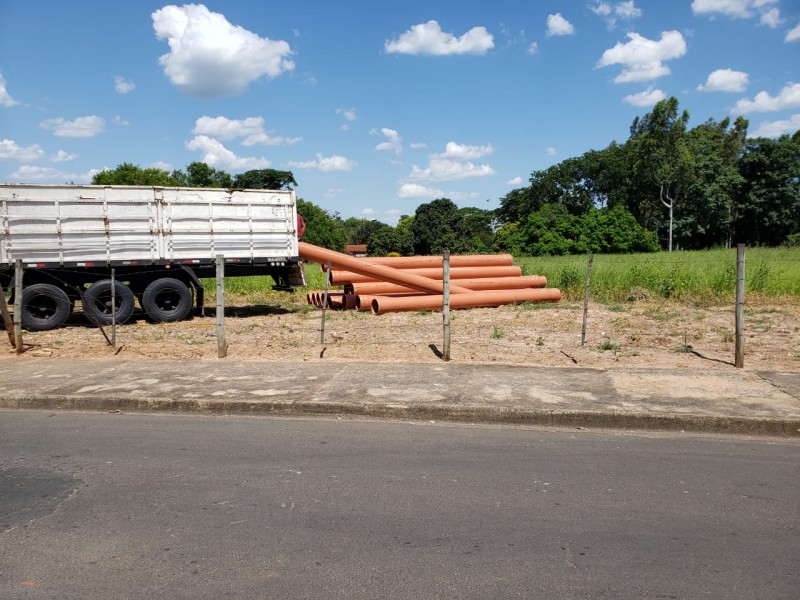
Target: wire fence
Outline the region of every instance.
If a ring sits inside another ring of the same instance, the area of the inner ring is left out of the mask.
[[[707,364],[734,364],[735,342],[736,250],[681,252],[624,256],[594,255],[588,305],[583,304],[589,256],[519,259],[524,273],[546,275],[549,287],[561,288],[564,300],[556,304],[525,304],[506,308],[458,311],[452,315],[453,360],[529,364],[576,364],[590,366],[620,363],[638,364],[667,357],[669,363],[686,355],[707,360]],[[442,316],[434,312],[377,316],[329,311],[321,325],[319,312],[305,303],[305,289],[289,297],[279,292],[262,292],[254,303],[251,295],[237,291],[237,277],[223,291],[222,314],[230,318],[222,323],[223,342],[232,355],[245,358],[278,357],[288,360],[306,360],[317,357],[368,360],[392,359],[437,360],[432,347],[441,347]],[[746,250],[744,325],[744,355],[754,358],[748,366],[767,366],[771,363],[800,367],[800,251],[755,249]],[[138,297],[127,323],[141,325],[134,330],[122,322],[115,327],[117,347],[137,348],[140,356],[164,356],[172,343],[175,347],[172,356],[214,358],[214,338],[219,339],[219,323],[214,320],[151,325]],[[100,326],[86,317],[80,299],[71,304],[67,330],[78,330],[81,336],[106,345]],[[44,335],[24,333],[28,349],[44,343],[55,347],[54,354],[69,353],[74,336],[57,329]],[[81,271],[49,271],[42,280],[62,287]],[[213,314],[213,280],[205,281],[207,304],[201,314]],[[268,289],[271,285],[268,276],[243,288]],[[328,327],[327,343],[321,344],[320,330]],[[101,325],[109,339],[114,336],[108,325]],[[71,340],[57,344],[60,335]]]

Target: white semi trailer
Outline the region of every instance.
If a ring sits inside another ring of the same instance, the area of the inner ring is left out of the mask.
[[[124,186],[30,185],[0,184],[0,280],[6,290],[12,285],[15,266],[20,259],[23,267],[22,326],[31,331],[55,329],[65,323],[80,299],[83,311],[94,323],[109,324],[113,319],[122,324],[133,316],[137,301],[149,319],[158,322],[183,320],[203,304],[203,289],[199,278],[214,277],[216,256],[224,255],[226,276],[270,275],[277,289],[288,290],[305,282],[297,250],[302,220],[297,217],[295,193],[291,190],[241,190]],[[112,267],[115,273],[112,305]]]

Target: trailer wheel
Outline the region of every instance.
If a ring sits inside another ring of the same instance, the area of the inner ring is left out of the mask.
[[[84,300],[83,311],[92,322],[102,325],[110,325],[112,321],[112,311],[116,323],[123,324],[130,320],[135,308],[135,296],[128,286],[119,281],[114,281],[114,308],[112,308],[112,283],[110,279],[94,282],[84,294]]]
[[[143,293],[141,303],[148,317],[155,322],[173,322],[183,320],[190,314],[193,304],[192,294],[187,285],[178,279],[170,278],[159,278],[148,285]]]
[[[71,313],[71,303],[65,291],[54,285],[41,283],[25,287],[22,293],[22,310],[21,321],[23,328],[29,331],[44,331],[58,328],[65,323]]]

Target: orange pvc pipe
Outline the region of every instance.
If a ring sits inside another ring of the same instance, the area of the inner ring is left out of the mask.
[[[532,288],[544,288],[547,284],[547,277],[532,275],[530,276],[466,279],[458,280],[459,284],[475,291]],[[344,288],[347,293],[374,295],[396,294],[412,292],[411,288],[383,282],[368,283],[359,283],[345,284]]]
[[[451,296],[450,301],[451,308],[466,308],[496,306],[526,302],[558,302],[561,298],[560,290],[553,288],[533,289],[490,291],[475,292],[470,294],[460,294]],[[372,299],[371,308],[373,314],[383,314],[389,312],[394,312],[418,310],[441,310],[444,298],[440,295],[426,295],[417,297],[388,297],[380,296]]]
[[[345,294],[343,297],[343,309],[353,309],[357,308],[357,296],[353,294]]]
[[[356,309],[360,311],[372,311],[372,302],[374,300],[392,297],[397,298],[421,298],[430,295],[425,293],[416,291],[412,291],[411,293],[382,295],[359,295],[355,296],[357,300]]]
[[[521,267],[512,265],[508,266],[466,267],[456,267],[450,269],[450,279],[474,279],[490,277],[514,277],[521,276]],[[349,271],[337,269],[332,269],[329,275],[329,285],[342,285],[348,283],[362,283],[379,281],[374,278]],[[432,267],[416,269],[403,269],[404,272],[410,273],[433,279],[442,280],[443,272],[441,265],[437,267]]]
[[[419,256],[375,257],[358,258],[358,260],[372,264],[379,264],[401,269],[433,267],[440,266],[442,261],[442,256],[436,255],[423,255]],[[470,267],[507,266],[513,264],[513,256],[509,254],[494,254],[492,255],[451,255],[450,259],[451,267]],[[327,269],[326,263],[321,263],[323,272]]]
[[[303,242],[299,242],[299,254],[301,258],[324,264],[330,261],[332,267],[338,268],[364,274],[377,279],[409,287],[420,291],[437,294],[442,294],[442,282],[383,265],[369,264],[350,256]],[[450,285],[450,291],[455,295],[472,292],[468,288],[456,285]]]
[[[371,257],[358,259],[373,264],[379,264],[401,269],[433,267],[441,267],[442,261],[442,256],[413,256],[409,257]],[[513,257],[509,254],[499,254],[495,255],[451,255],[450,260],[451,267],[504,266],[512,265]]]

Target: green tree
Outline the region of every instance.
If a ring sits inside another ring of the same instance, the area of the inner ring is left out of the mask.
[[[392,229],[391,226],[376,220],[359,219],[355,226],[347,233],[347,244],[367,244],[370,237],[375,233],[383,229]],[[351,221],[349,218],[346,222]]]
[[[626,209],[621,204],[608,208],[593,209],[580,217],[576,226],[578,233],[578,238],[574,246],[574,252],[579,253],[591,252],[612,254],[616,253],[653,252],[660,249],[657,235],[653,232],[644,229]]]
[[[112,170],[104,170],[95,174],[92,179],[92,184],[99,185],[155,186],[160,187],[175,186],[181,184],[170,173],[162,169],[154,168],[142,168],[131,163],[122,163]]]
[[[688,111],[679,112],[677,98],[671,97],[656,104],[652,111],[641,118],[637,117],[631,125],[631,136],[629,142],[633,150],[633,171],[642,188],[641,202],[650,202],[644,212],[655,215],[653,208],[655,197],[668,211],[668,249],[672,251],[673,241],[674,209],[686,190],[693,166],[691,153],[687,143],[686,129],[689,118]]]
[[[315,204],[298,198],[297,203],[297,211],[304,219],[306,226],[306,231],[303,238],[304,242],[341,252],[345,250],[346,240],[342,219],[337,215],[332,215]]]
[[[760,138],[748,140],[739,163],[739,171],[744,181],[741,187],[736,210],[735,234],[737,242],[778,246],[790,235],[800,232],[800,130],[791,136],[785,134],[777,139]]]
[[[230,175],[223,171],[215,169],[203,162],[192,162],[187,167],[186,181],[185,185],[189,187],[218,188],[222,188],[229,189],[233,187],[233,181]]]
[[[252,170],[236,175],[233,182],[234,187],[242,189],[260,189],[275,190],[292,189],[298,185],[291,171],[283,171],[271,169],[260,169],[258,170]]]
[[[395,251],[404,256],[409,256],[414,254],[413,235],[411,229],[414,219],[414,215],[401,215],[395,228],[399,236],[399,248]]]
[[[722,244],[730,247],[735,217],[736,199],[744,180],[739,171],[739,160],[746,140],[747,120],[739,116],[732,126],[727,118],[719,122],[711,119],[687,132],[687,143],[693,157],[692,173],[684,195],[680,219],[676,227],[676,241],[685,249],[706,248]]]
[[[367,240],[368,252],[370,256],[386,256],[390,254],[402,254],[402,240],[401,235],[396,228],[387,225],[384,227],[373,231]]]
[[[505,223],[524,220],[527,216],[548,204],[559,204],[565,206],[570,214],[581,215],[596,207],[625,203],[630,174],[626,147],[613,143],[603,150],[591,150],[579,157],[570,158],[544,170],[533,172],[530,179],[530,186],[513,190],[501,199],[500,206],[496,213],[500,221]]]
[[[450,200],[443,197],[417,207],[411,229],[413,240],[414,252],[419,255],[439,255],[446,249],[456,254],[460,249],[459,229],[460,215],[458,207]]]
[[[496,233],[493,247],[496,251],[509,252],[515,255],[539,256],[544,255],[562,255],[574,253],[579,233],[580,217],[570,214],[565,205],[556,203],[545,205],[522,220],[514,223],[507,223],[500,227]]]
[[[485,253],[490,251],[494,236],[493,225],[496,219],[495,211],[481,209],[474,207],[459,208],[458,234],[460,239],[460,246],[457,252],[466,253]]]

